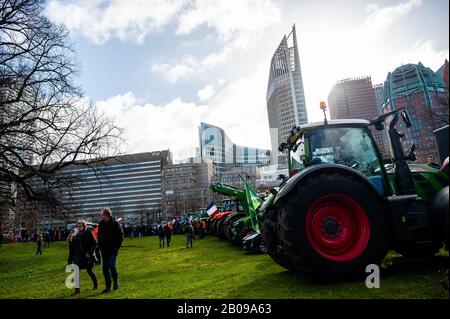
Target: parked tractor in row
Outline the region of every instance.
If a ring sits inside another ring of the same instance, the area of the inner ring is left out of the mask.
[[[243,238],[251,233],[259,232],[259,227],[257,217],[251,214],[249,206],[247,202],[247,196],[246,191],[236,187],[220,183],[214,183],[210,185],[210,189],[214,192],[228,197],[231,199],[226,200],[222,207],[225,207],[225,211],[230,212],[225,215],[222,215],[217,218],[216,229],[213,229],[213,234],[226,239],[235,244],[242,245]],[[227,205],[231,206],[227,210]]]

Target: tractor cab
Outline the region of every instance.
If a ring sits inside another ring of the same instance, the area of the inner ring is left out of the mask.
[[[361,173],[369,179],[381,194],[385,194],[387,187],[385,173],[382,160],[376,144],[371,134],[369,126],[370,122],[363,120],[333,120],[325,122],[307,124],[301,127],[300,137],[297,142],[297,146],[290,152],[289,165],[291,176],[305,168],[322,164],[337,164],[346,166]]]
[[[222,212],[229,212],[236,213],[245,212],[244,208],[241,201],[237,199],[226,199],[221,202],[221,206]]]

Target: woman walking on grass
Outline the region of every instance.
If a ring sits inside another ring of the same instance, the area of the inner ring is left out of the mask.
[[[93,288],[94,290],[98,288],[98,281],[96,275],[93,270],[94,265],[97,259],[95,252],[97,245],[97,243],[91,230],[87,229],[86,222],[83,220],[81,220],[76,223],[76,232],[73,236],[69,236],[69,264],[76,264],[80,269],[86,269],[88,274],[93,282]],[[76,288],[72,295],[76,295],[80,293],[80,288]]]

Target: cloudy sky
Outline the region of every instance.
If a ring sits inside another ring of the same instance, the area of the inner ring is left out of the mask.
[[[123,127],[127,153],[170,149],[177,161],[194,155],[198,142],[198,127],[201,121],[223,127],[233,142],[241,145],[271,149],[266,104],[266,93],[270,60],[283,35],[288,34],[295,22],[296,27],[309,122],[321,120],[319,101],[326,100],[331,87],[337,81],[348,77],[371,76],[374,84],[384,81],[388,72],[403,64],[421,62],[434,70],[438,69],[449,55],[449,0],[324,0],[318,1],[293,0],[48,0],[45,13],[55,23],[63,23],[69,28],[82,68],[79,83],[98,109],[114,118],[118,126]]]

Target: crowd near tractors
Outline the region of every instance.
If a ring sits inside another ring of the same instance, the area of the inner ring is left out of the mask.
[[[444,245],[448,251],[448,200],[448,167],[436,168],[428,165],[412,164],[416,158],[414,145],[404,154],[402,143],[402,135],[397,128],[400,117],[406,130],[412,125],[406,109],[398,109],[382,115],[371,121],[363,120],[331,120],[294,127],[286,141],[280,145],[279,150],[285,152],[288,164],[289,176],[254,207],[257,215],[252,219],[252,206],[259,201],[249,202],[249,189],[241,190],[221,184],[211,185],[212,190],[231,197],[235,204],[231,210],[222,210],[223,215],[210,222],[210,230],[220,236],[267,253],[281,266],[294,271],[308,272],[315,278],[328,281],[343,280],[363,276],[368,265],[373,264],[380,265],[389,249],[409,257],[422,257],[435,255]],[[386,124],[393,158],[386,161],[381,154],[370,130],[384,130]]]

